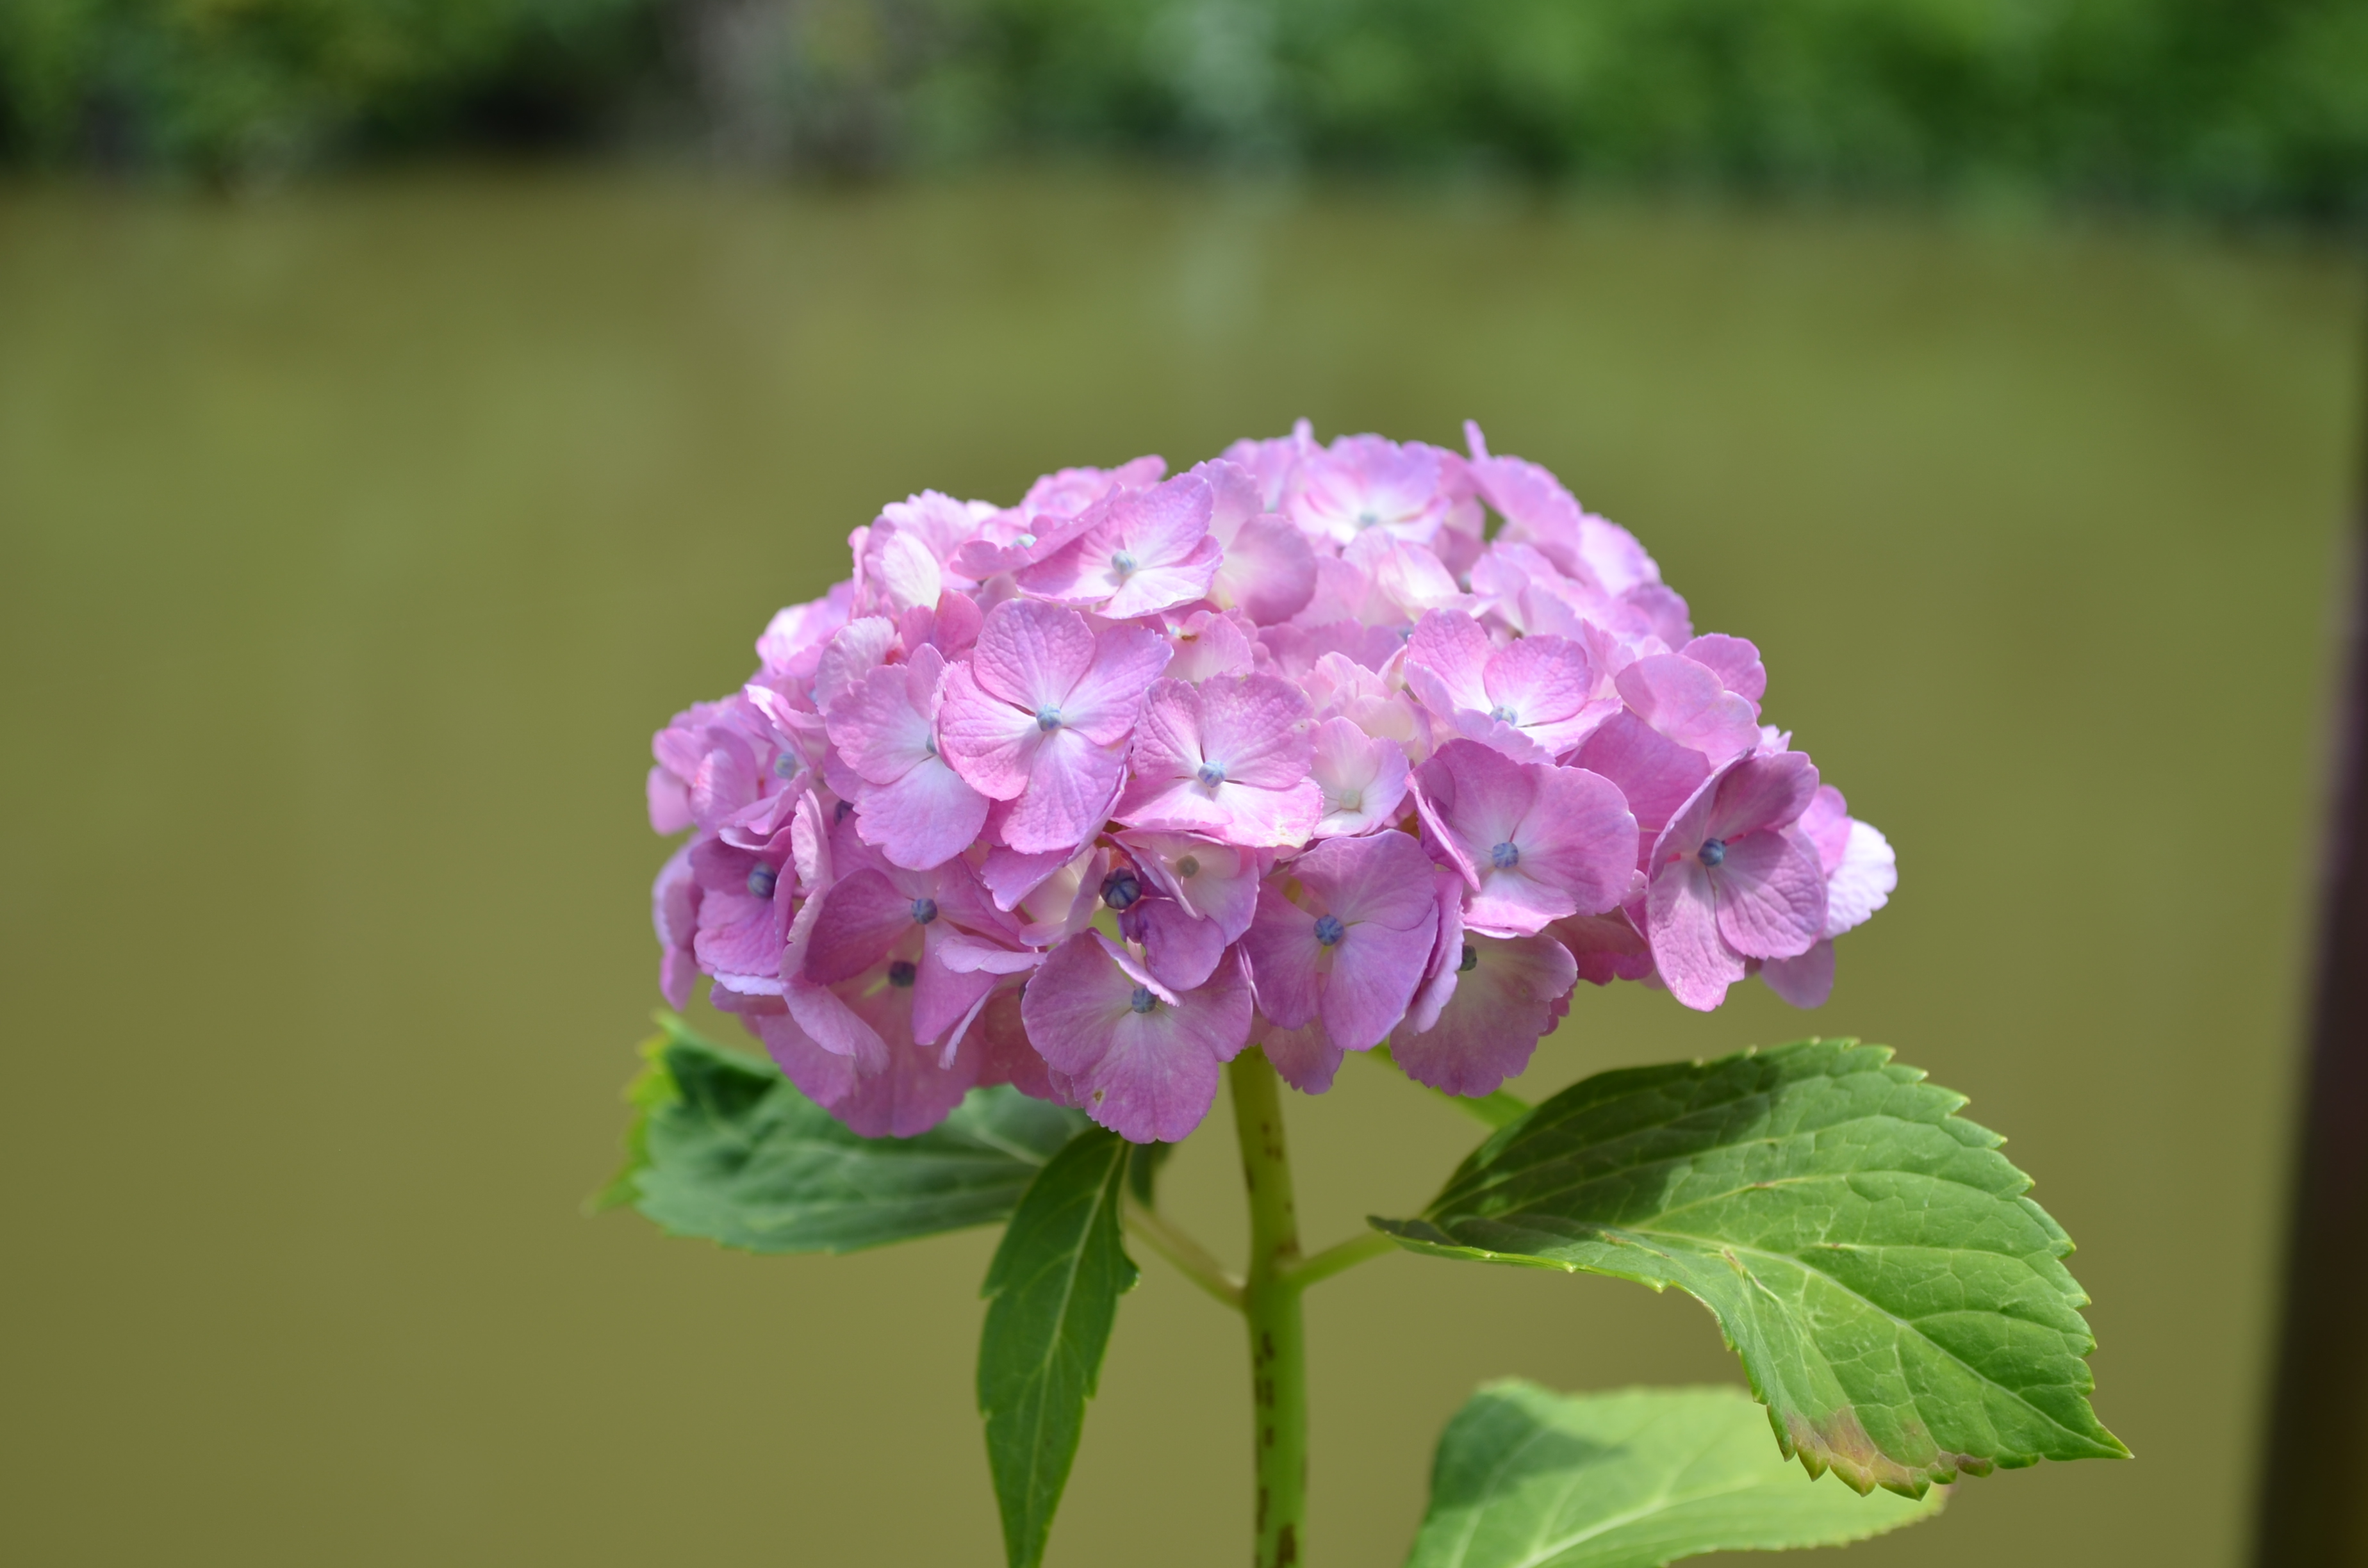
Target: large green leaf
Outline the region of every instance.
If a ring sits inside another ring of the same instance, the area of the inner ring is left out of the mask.
[[[993,1260],[984,1289],[991,1301],[983,1335],[978,1370],[978,1397],[1010,1565],[1031,1568],[1041,1561],[1053,1516],[1079,1442],[1087,1401],[1094,1392],[1120,1295],[1133,1287],[1138,1272],[1121,1244],[1121,1207],[1132,1147],[1113,1133],[1095,1129],[1076,1138],[1047,1165],[1023,1199]]]
[[[1938,1487],[1918,1501],[1881,1493],[1862,1497],[1835,1478],[1805,1479],[1769,1445],[1761,1409],[1739,1388],[1642,1389],[1568,1398],[1523,1381],[1508,1381],[1482,1388],[1450,1422],[1435,1459],[1429,1507],[1409,1560],[1409,1568],[1655,1568],[1682,1557],[1720,1551],[1770,1550],[1844,1543],[1918,1521],[1938,1511],[1947,1493]]]
[[[638,1111],[628,1137],[627,1166],[594,1203],[603,1208],[630,1203],[667,1231],[760,1253],[844,1252],[999,1221],[1008,1215],[1045,1163],[1087,1122],[1082,1114],[1029,1098],[1008,1087],[973,1090],[941,1126],[913,1138],[863,1138],[801,1094],[769,1062],[701,1040],[669,1014],[660,1019],[668,1031],[643,1048],[648,1065],[628,1092]]]
[[[1998,1152],[2000,1137],[1953,1115],[1964,1099],[1890,1062],[1890,1051],[1849,1040],[1813,1040],[1726,1059],[1600,1074],[1552,1098],[1486,1140],[1417,1220],[1372,1221],[1408,1247],[1445,1256],[1599,1273],[1688,1291],[1712,1309],[1770,1414],[1780,1445],[1816,1474],[1829,1465],[1861,1492],[1876,1484],[1918,1495],[1930,1483],[2052,1459],[2127,1456],[2090,1409],[2085,1297],[2061,1261],[2073,1248],[2061,1228],[2024,1194],[2031,1182]]]

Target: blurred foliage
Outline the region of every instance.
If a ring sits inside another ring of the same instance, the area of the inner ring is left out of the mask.
[[[19,162],[168,167],[230,175],[414,147],[696,139],[732,159],[848,170],[956,164],[1022,151],[1119,151],[1255,165],[1502,169],[1547,177],[1865,192],[2003,188],[2214,210],[2351,218],[2368,214],[2368,0],[9,0],[0,7],[0,148]]]

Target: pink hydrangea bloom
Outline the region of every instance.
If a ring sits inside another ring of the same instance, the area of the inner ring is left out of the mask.
[[[1471,456],[1360,435],[1320,446],[1304,421],[1283,439],[1242,442],[1170,479],[1160,458],[1048,473],[1008,507],[923,491],[848,533],[850,577],[769,621],[740,689],[678,712],[655,738],[644,802],[655,831],[683,835],[651,889],[663,994],[681,1006],[705,974],[715,1006],[738,1016],[802,1090],[866,1136],[920,1132],[982,1085],[1079,1106],[1132,1139],[1180,1139],[1208,1112],[1220,1064],[1252,1042],[1301,1090],[1326,1090],[1344,1055],[1388,1039],[1407,1074],[1455,1094],[1484,1095],[1518,1073],[1570,1006],[1576,982],[1656,981],[1697,1008],[1749,973],[1804,1006],[1831,990],[1836,939],[1884,905],[1897,877],[1890,847],[1763,716],[1769,671],[1750,641],[1692,629],[1687,608],[1632,534],[1585,509],[1554,474],[1466,433]]]

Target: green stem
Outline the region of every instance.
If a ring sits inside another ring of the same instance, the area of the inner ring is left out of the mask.
[[[1140,1237],[1208,1294],[1236,1312],[1244,1310],[1243,1282],[1230,1274],[1201,1244],[1169,1222],[1167,1219],[1129,1194],[1125,1199],[1121,1216],[1127,1231]]]
[[[1306,1411],[1302,1281],[1293,1274],[1300,1258],[1294,1202],[1276,1074],[1260,1050],[1251,1049],[1237,1056],[1227,1067],[1243,1162],[1250,1220],[1250,1263],[1244,1293],[1253,1370],[1257,1568],[1281,1568],[1304,1561],[1306,1462]]]
[[[1302,1290],[1314,1284],[1365,1261],[1396,1250],[1396,1244],[1391,1238],[1378,1233],[1369,1232],[1346,1240],[1308,1256],[1292,1271],[1292,1280]]]

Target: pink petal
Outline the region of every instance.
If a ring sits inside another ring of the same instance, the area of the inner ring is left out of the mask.
[[[1317,571],[1315,555],[1304,534],[1285,517],[1267,515],[1249,518],[1224,549],[1224,557],[1208,588],[1212,600],[1223,606],[1237,606],[1258,626],[1277,625],[1302,611],[1315,595]]]
[[[1756,705],[1766,695],[1767,673],[1756,646],[1747,640],[1723,634],[1709,634],[1692,639],[1679,650],[1681,654],[1714,671],[1727,689]]]
[[[929,869],[956,857],[980,836],[989,802],[940,759],[930,756],[890,785],[866,785],[857,798],[857,825],[863,841],[880,847],[889,861],[911,869]]]
[[[1714,765],[1757,747],[1759,737],[1756,708],[1724,687],[1718,676],[1702,665],[1675,654],[1655,654],[1638,660],[1620,672],[1614,682],[1621,696],[1637,715],[1668,738],[1703,753]]]
[[[871,670],[831,704],[828,715],[828,739],[861,778],[871,784],[891,784],[918,763],[934,756],[934,719],[942,659],[933,649],[922,649],[910,665],[883,666]]]
[[[1582,743],[1573,759],[1576,765],[1610,778],[1622,792],[1645,835],[1655,836],[1712,774],[1708,757],[1659,733],[1632,713],[1622,712],[1611,718]]]
[[[1814,847],[1796,833],[1754,832],[1727,841],[1723,863],[1709,874],[1717,891],[1718,928],[1729,946],[1746,956],[1767,959],[1792,957],[1805,951],[1822,937],[1826,917],[1825,883]]]
[[[982,693],[1024,712],[1030,720],[1042,710],[1059,710],[1097,657],[1095,637],[1082,616],[1072,610],[1025,599],[1010,599],[997,605],[985,616],[969,667]]]
[[[1024,710],[986,691],[976,681],[972,665],[954,665],[945,680],[938,732],[945,758],[970,785],[992,800],[1013,800],[1026,788],[1033,755],[1045,734],[1033,710]]]
[[[1653,881],[1648,894],[1648,932],[1657,971],[1675,997],[1686,1006],[1702,1011],[1713,1010],[1723,1001],[1726,988],[1746,977],[1746,964],[1720,935],[1715,896],[1708,871],[1691,857],[1666,867]]]
[[[1211,681],[1199,687],[1201,743],[1204,757],[1222,766],[1226,782],[1273,790],[1291,789],[1308,778],[1310,745],[1304,725],[1312,711],[1303,690],[1271,676],[1253,675],[1243,677]]]
[[[1435,608],[1422,617],[1407,642],[1406,675],[1409,687],[1434,711],[1446,718],[1461,709],[1486,713],[1491,705],[1483,676],[1493,650],[1486,631],[1469,614]]]
[[[1199,835],[1129,829],[1117,835],[1142,871],[1161,893],[1179,903],[1187,914],[1216,922],[1229,942],[1239,938],[1254,918],[1264,862],[1259,854]]]
[[[816,709],[825,712],[834,701],[862,680],[869,672],[883,663],[895,645],[896,633],[893,622],[882,617],[868,617],[850,622],[832,635],[824,651],[817,670],[813,696]]]
[[[1024,853],[1075,849],[1107,820],[1125,769],[1118,751],[1093,744],[1082,733],[1064,727],[1047,734],[1030,759],[1028,785],[1002,826],[1007,846]]]
[[[1335,1044],[1345,1051],[1364,1051],[1384,1040],[1404,1016],[1422,978],[1435,935],[1435,922],[1429,919],[1411,928],[1396,928],[1370,920],[1350,923],[1334,955],[1333,968],[1325,986],[1320,1012],[1327,1033]],[[1429,915],[1436,912],[1428,886],[1420,888]],[[1372,841],[1331,840],[1335,843]]]
[[[1406,793],[1409,767],[1405,752],[1397,744],[1372,737],[1348,717],[1335,717],[1318,725],[1312,738],[1310,771],[1323,796],[1324,812],[1314,829],[1314,837],[1354,836],[1394,823]]]
[[[1165,638],[1143,627],[1122,626],[1107,629],[1097,636],[1092,665],[1058,705],[1064,727],[1083,733],[1099,745],[1114,745],[1127,739],[1136,723],[1144,694],[1160,675],[1172,654]]]
[[[1731,768],[1719,780],[1713,804],[1703,824],[1706,836],[1729,840],[1759,830],[1783,827],[1796,821],[1812,804],[1819,784],[1816,770],[1804,753],[1786,752],[1748,756]]]
[[[1795,1007],[1807,1009],[1821,1006],[1829,998],[1834,980],[1834,949],[1828,938],[1813,946],[1807,952],[1795,957],[1768,960],[1760,965],[1759,977],[1782,998]]]
[[[1401,1028],[1419,1033],[1435,1026],[1442,1009],[1456,992],[1464,937],[1461,908],[1464,889],[1460,876],[1450,868],[1437,867],[1434,871],[1438,922],[1431,958]]]
[[[1578,976],[1595,985],[1606,985],[1616,980],[1641,981],[1652,975],[1655,968],[1650,946],[1624,911],[1616,910],[1603,915],[1573,916],[1554,922],[1547,930],[1568,948],[1577,964]]]
[[[645,789],[648,815],[653,830],[662,835],[671,835],[691,825],[693,819],[687,790],[681,780],[663,766],[654,766],[648,773]]]
[[[1219,1066],[1242,1048],[1250,1025],[1250,998],[1236,964],[1227,962],[1198,991],[1160,996],[1163,988],[1109,938],[1090,930],[1064,942],[1048,956],[1042,970],[1022,997],[1027,1033],[1051,1068],[1066,1075],[1090,1117],[1133,1141],[1181,1141],[1204,1117],[1215,1096]],[[1147,1011],[1135,1010],[1138,989],[1151,1001]]]
[[[1206,982],[1227,949],[1227,937],[1215,921],[1194,916],[1172,899],[1154,896],[1142,901],[1138,906],[1145,968],[1164,984],[1177,991],[1190,990]]]
[[[1259,1044],[1262,1051],[1283,1080],[1305,1094],[1323,1094],[1330,1089],[1344,1054],[1340,1047],[1331,1041],[1321,1021],[1313,1021],[1299,1028],[1285,1028],[1271,1023],[1263,1024]]]
[[[841,878],[819,896],[823,905],[807,945],[801,978],[825,986],[852,978],[884,961],[898,940],[915,931],[911,897],[896,888],[882,871],[866,868]]]
[[[1401,1031],[1393,1041],[1392,1055],[1410,1078],[1452,1094],[1471,1096],[1487,1096],[1525,1069],[1539,1040],[1559,1019],[1561,1004],[1576,984],[1577,966],[1567,949],[1549,936],[1533,936],[1504,940],[1475,935],[1465,939],[1474,960],[1432,1028],[1423,1032]]]
[[[792,981],[783,991],[788,1011],[804,1035],[824,1051],[853,1061],[859,1074],[884,1072],[888,1062],[888,1045],[877,1030],[830,988],[809,981]]]

